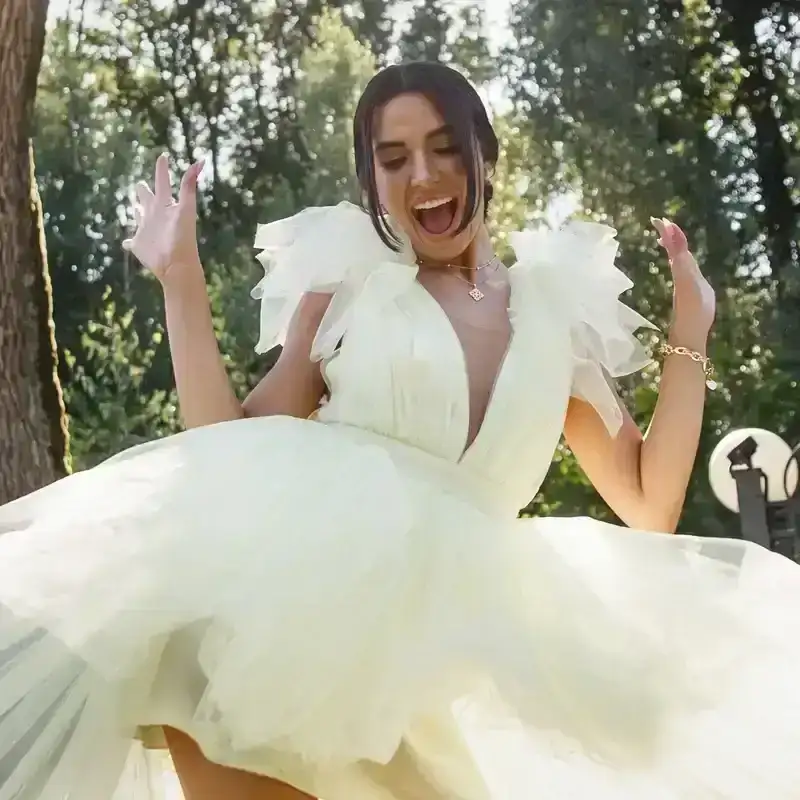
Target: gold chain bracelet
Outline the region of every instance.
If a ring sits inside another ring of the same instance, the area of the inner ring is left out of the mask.
[[[662,344],[658,352],[662,356],[677,355],[687,357],[696,362],[701,364],[708,383],[710,388],[715,388],[710,384],[713,384],[712,377],[714,373],[714,368],[710,358],[696,351],[694,351],[682,346],[675,346],[668,344]]]

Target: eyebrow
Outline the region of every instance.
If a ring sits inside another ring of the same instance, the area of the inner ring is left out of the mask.
[[[407,146],[405,142],[401,141],[381,141],[375,144],[374,149],[376,153],[390,149],[394,149],[403,148]],[[426,134],[426,139],[432,139],[439,136],[448,135],[452,135],[453,129],[451,125],[444,125]]]

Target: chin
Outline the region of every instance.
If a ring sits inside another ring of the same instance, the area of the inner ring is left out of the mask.
[[[438,262],[452,262],[459,258],[469,246],[476,233],[469,228],[459,233],[449,231],[440,235],[433,235],[426,232],[413,223],[409,237],[410,242],[414,251],[418,258]]]

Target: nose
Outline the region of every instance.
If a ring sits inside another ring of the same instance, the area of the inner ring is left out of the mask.
[[[414,186],[424,186],[432,183],[434,179],[434,169],[428,156],[428,152],[421,151],[414,154],[412,158],[412,168],[411,181]]]

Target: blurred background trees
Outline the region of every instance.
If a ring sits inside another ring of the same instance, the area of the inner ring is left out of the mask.
[[[178,430],[177,412],[157,286],[120,249],[130,219],[128,187],[151,172],[156,153],[168,151],[176,171],[205,154],[201,215],[202,249],[222,345],[234,383],[243,394],[271,363],[253,354],[258,313],[248,291],[260,276],[251,246],[256,225],[307,206],[355,197],[350,151],[350,121],[358,93],[377,67],[409,57],[440,60],[462,68],[481,89],[492,111],[505,154],[496,174],[494,232],[506,257],[508,231],[521,225],[558,224],[571,212],[611,223],[620,231],[621,265],[635,281],[633,304],[665,327],[671,298],[649,216],[671,216],[685,228],[721,300],[713,351],[719,387],[710,397],[702,453],[681,528],[720,534],[730,525],[706,486],[704,463],[711,446],[726,429],[746,424],[768,426],[796,442],[800,437],[797,403],[800,374],[800,267],[798,251],[800,17],[793,2],[749,0],[447,0],[229,0],[222,4],[209,0],[63,0],[52,10],[36,110],[35,148],[53,290],[60,371],[69,416],[72,456],[78,468],[91,465],[128,445]],[[548,481],[528,511],[608,515],[565,450],[559,450]],[[623,386],[632,409],[643,420],[651,413],[659,384],[657,367]]]

